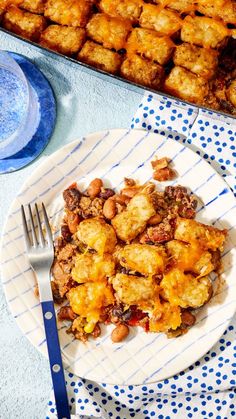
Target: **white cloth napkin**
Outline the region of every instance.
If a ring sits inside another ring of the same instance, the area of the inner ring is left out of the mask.
[[[228,419],[236,415],[236,315],[219,342],[202,358],[189,368],[170,378],[154,384],[138,386],[113,386],[78,378],[71,373],[65,372],[66,376],[69,400],[72,412],[79,418],[128,419],[134,417],[138,419],[206,418],[221,419]],[[185,144],[202,156],[224,177],[236,195],[236,119],[197,109],[166,98],[161,99],[146,93],[131,123],[131,128],[146,129],[174,139]],[[46,419],[56,419],[57,416],[52,392],[48,407]]]

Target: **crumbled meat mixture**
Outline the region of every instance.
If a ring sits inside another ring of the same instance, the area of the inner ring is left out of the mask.
[[[140,240],[140,243],[150,243],[148,242],[155,243],[163,243],[173,239],[174,237],[174,225],[173,220],[168,220],[167,217],[164,221],[153,227],[149,227],[147,230],[142,236]]]
[[[70,242],[72,238],[72,233],[71,233],[67,224],[63,224],[61,227],[61,235],[63,239],[67,242]]]
[[[58,313],[58,319],[62,321],[65,320],[69,320],[73,321],[77,316],[73,311],[71,307],[69,306],[65,306],[61,307]]]
[[[74,256],[76,248],[76,246],[72,244],[68,243],[60,250],[57,256],[57,261],[67,261]]]
[[[161,181],[165,181],[173,179],[176,175],[175,171],[169,166],[169,159],[165,158],[157,159],[151,162],[153,170],[153,179],[154,179],[161,182]]]
[[[104,200],[106,200],[114,195],[115,195],[115,191],[113,189],[107,188],[101,188],[101,193],[100,191],[99,198],[100,198]]]
[[[65,202],[66,207],[70,210],[73,211],[79,207],[80,199],[81,199],[81,195],[80,191],[76,188],[68,188],[70,189],[66,189],[63,193],[63,197]]]
[[[83,196],[80,201],[79,209],[79,213],[83,218],[96,217],[103,217],[103,210],[104,200],[100,198],[96,197],[97,198],[92,199],[89,197]]]

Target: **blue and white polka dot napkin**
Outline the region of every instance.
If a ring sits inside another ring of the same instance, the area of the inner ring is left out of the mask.
[[[113,386],[78,378],[72,374],[66,372],[66,376],[69,400],[73,413],[79,418],[128,419],[134,417],[138,419],[150,419],[154,418],[163,419],[182,418],[180,419],[199,418],[228,419],[236,415],[236,315],[219,342],[201,359],[184,371],[175,376],[157,383],[144,386]],[[225,178],[236,195],[236,120],[213,112],[200,110],[166,98],[160,100],[147,93],[140,105],[131,123],[131,128],[146,129],[174,139],[181,142],[195,151],[209,162]],[[57,419],[54,400],[52,396],[48,404],[46,419]]]

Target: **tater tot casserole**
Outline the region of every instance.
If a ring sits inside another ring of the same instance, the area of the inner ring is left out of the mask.
[[[218,273],[227,232],[196,221],[197,198],[181,186],[167,186],[161,190],[157,183],[175,178],[176,173],[170,166],[167,158],[152,161],[154,180],[142,185],[131,179],[125,178],[123,188],[119,191],[106,187],[100,178],[93,179],[85,191],[81,191],[76,183],[69,186],[63,193],[65,208],[60,234],[55,241],[55,258],[52,270],[52,288],[55,301],[61,305],[58,314],[59,321],[70,321],[68,332],[84,343],[90,337],[97,338],[100,334],[102,325],[115,325],[110,337],[113,342],[120,342],[128,336],[131,327],[140,326],[147,332],[164,332],[169,337],[176,337],[186,333],[195,322],[194,311],[207,303],[214,293],[212,272]]]
[[[135,83],[179,98],[192,103],[236,115],[236,0],[80,0],[0,0],[0,21],[3,28],[31,41],[39,43],[41,46],[73,58],[109,73],[115,74]]]

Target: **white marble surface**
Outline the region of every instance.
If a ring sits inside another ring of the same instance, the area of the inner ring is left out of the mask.
[[[84,72],[69,63],[60,63],[54,58],[50,58],[36,49],[33,49],[5,34],[0,32],[0,48],[22,54],[29,58],[41,69],[52,85],[57,102],[57,121],[54,133],[49,144],[38,159],[27,167],[17,172],[0,176],[0,229],[2,229],[7,216],[9,205],[16,195],[24,181],[42,160],[63,145],[90,132],[108,128],[128,127],[141,99],[141,95],[111,84]],[[3,291],[0,284],[0,419],[41,419],[45,417],[46,406],[51,386],[50,374],[47,362],[28,341],[22,334],[9,312]]]

